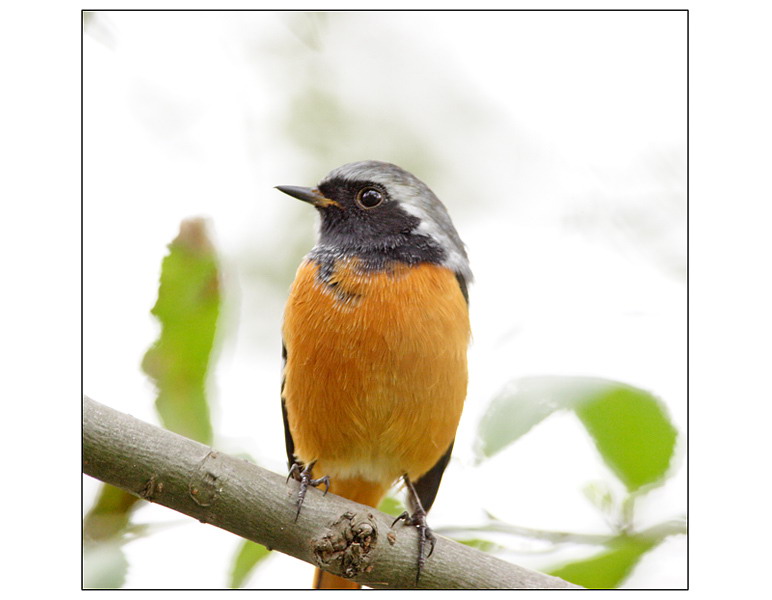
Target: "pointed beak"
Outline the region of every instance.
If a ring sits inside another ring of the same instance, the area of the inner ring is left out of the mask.
[[[293,197],[321,208],[333,205],[336,206],[340,206],[338,203],[324,196],[319,190],[311,188],[295,186],[275,186],[278,190]]]

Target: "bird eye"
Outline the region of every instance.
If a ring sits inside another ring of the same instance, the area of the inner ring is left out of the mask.
[[[357,202],[361,207],[366,209],[373,208],[382,203],[384,198],[382,193],[378,189],[371,187],[366,187],[358,191],[356,198]]]

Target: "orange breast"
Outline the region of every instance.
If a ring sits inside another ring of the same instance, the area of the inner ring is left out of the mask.
[[[365,273],[353,259],[339,262],[324,283],[317,277],[319,266],[310,260],[300,266],[286,308],[283,334],[287,352],[284,392],[290,430],[294,439],[296,456],[305,463],[316,460],[315,475],[373,481],[387,487],[406,472],[413,481],[430,469],[444,453],[454,438],[466,393],[467,381],[466,351],[469,339],[468,309],[453,271],[433,264],[398,265],[389,271]]]

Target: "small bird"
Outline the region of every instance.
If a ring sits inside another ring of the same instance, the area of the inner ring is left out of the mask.
[[[394,164],[376,161],[348,163],[331,171],[316,187],[277,186],[278,190],[315,206],[321,218],[317,243],[299,266],[286,306],[282,331],[284,360],[281,398],[290,475],[300,482],[297,503],[298,516],[308,487],[324,485],[326,491],[375,508],[400,477],[407,487],[409,512],[397,518],[419,530],[417,579],[436,542],[425,518],[434,501],[444,471],[449,461],[467,390],[467,349],[470,337],[467,289],[472,277],[465,248],[443,204],[423,181]],[[316,569],[314,588],[358,588],[360,584]]]

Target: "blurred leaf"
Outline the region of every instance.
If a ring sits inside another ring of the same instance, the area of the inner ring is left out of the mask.
[[[378,506],[378,510],[392,516],[397,517],[405,511],[405,505],[399,500],[392,496],[385,496]]]
[[[107,541],[85,544],[83,548],[83,587],[90,589],[115,589],[120,588],[124,585],[128,567],[128,563],[124,554],[122,544],[118,539],[113,538]]]
[[[235,558],[229,585],[232,588],[241,588],[250,574],[258,564],[270,555],[271,551],[264,546],[245,539],[241,546]]]
[[[549,415],[558,410],[572,407],[578,402],[603,390],[608,382],[597,379],[574,377],[545,376],[521,378],[510,382],[491,402],[478,427],[477,440],[478,460],[491,457],[525,434]]]
[[[591,435],[605,462],[632,493],[646,485],[655,483],[665,478],[675,447],[677,431],[670,421],[663,403],[646,391],[621,384],[609,383],[608,388],[595,396],[587,398],[575,407],[576,413]]]
[[[599,589],[609,589],[618,587],[629,574],[642,556],[656,545],[661,539],[632,536],[619,536],[610,545],[609,549],[587,559],[567,564],[547,572],[551,575],[556,576],[586,588]]]
[[[311,50],[318,51],[323,49],[323,40],[329,17],[328,13],[320,12],[309,13],[303,12],[298,13],[288,13],[284,15],[284,21],[290,31]]]
[[[484,552],[494,552],[502,549],[504,547],[491,541],[480,538],[463,539],[453,538],[457,542]]]
[[[179,235],[169,246],[169,255],[163,260],[158,299],[152,311],[161,323],[161,335],[142,360],[142,368],[154,381],[158,390],[156,406],[164,426],[171,430],[205,443],[211,443],[212,432],[205,392],[206,375],[212,351],[220,303],[217,260],[207,236],[204,220],[192,219],[182,222]],[[130,513],[140,499],[112,486],[103,485],[95,503],[84,519],[84,588],[119,588],[123,586],[128,565],[121,546],[128,528]]]
[[[608,484],[602,481],[591,482],[585,485],[582,490],[586,498],[605,515],[612,515],[616,505],[612,491]]]
[[[597,378],[547,376],[524,378],[510,383],[491,403],[478,428],[477,446],[478,460],[492,456],[519,438],[553,412],[563,409],[573,409],[592,437],[604,461],[631,491],[664,478],[674,451],[677,432],[668,417],[663,403],[649,392],[618,382]]]
[[[88,541],[104,540],[120,534],[128,524],[131,511],[140,499],[120,489],[108,484],[103,484],[100,488],[99,494],[93,506],[84,518],[84,538]]]
[[[179,235],[169,246],[169,254],[163,259],[158,298],[152,312],[161,322],[161,333],[159,338],[146,354],[142,363],[143,370],[154,380],[158,391],[156,406],[163,424],[167,429],[209,445],[212,439],[212,430],[206,394],[206,377],[214,342],[220,306],[220,295],[217,259],[202,219],[190,219],[182,222]]]

